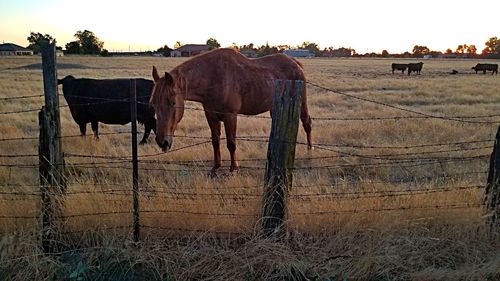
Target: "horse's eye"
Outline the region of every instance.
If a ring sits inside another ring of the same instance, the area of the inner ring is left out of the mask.
[[[176,105],[175,100],[173,103],[172,101],[172,106],[175,106]]]

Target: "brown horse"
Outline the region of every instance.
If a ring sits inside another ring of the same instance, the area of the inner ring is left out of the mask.
[[[231,161],[230,172],[238,170],[238,163],[236,157],[236,140],[237,114],[252,115],[263,113],[271,110],[275,79],[298,80],[306,81],[303,69],[299,62],[283,54],[277,54],[255,59],[249,59],[233,49],[218,49],[194,57],[178,66],[160,78],[157,69],[153,66],[152,75],[155,83],[150,102],[155,110],[157,121],[156,141],[163,151],[167,151],[172,147],[174,133],[178,124],[183,117],[185,100],[194,101],[202,103],[211,132],[212,143],[214,152],[214,164],[210,173],[213,177],[221,165],[220,144],[221,122],[224,123],[227,141],[227,147],[230,153]],[[308,147],[312,149],[311,134],[312,123],[308,111],[306,93],[304,83],[301,118],[307,137]]]

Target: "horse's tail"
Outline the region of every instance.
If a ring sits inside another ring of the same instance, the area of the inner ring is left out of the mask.
[[[304,130],[306,133],[308,148],[309,149],[313,149],[311,132],[312,130],[312,120],[309,114],[307,100],[307,92],[306,94],[307,84],[305,75],[302,76],[303,81],[302,96],[302,103],[301,116],[300,116]],[[299,65],[302,67],[300,64]]]

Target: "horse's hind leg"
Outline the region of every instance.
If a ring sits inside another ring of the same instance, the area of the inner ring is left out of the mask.
[[[92,129],[94,133],[95,138],[98,139],[99,139],[98,130],[98,121],[92,121],[91,124]]]
[[[230,172],[238,171],[239,167],[236,155],[236,137],[237,119],[237,115],[235,114],[230,114],[232,115],[228,115],[224,116],[224,125],[227,141],[227,147],[230,153],[231,161]]]
[[[220,145],[221,123],[217,117],[218,116],[214,113],[205,111],[206,118],[208,122],[211,131],[211,135],[214,157],[214,162],[213,167],[209,173],[209,176],[214,177],[216,176],[216,173],[217,169],[221,167],[221,160]]]

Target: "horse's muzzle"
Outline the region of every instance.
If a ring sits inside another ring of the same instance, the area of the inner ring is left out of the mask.
[[[159,145],[163,152],[167,152],[171,148],[173,141],[171,136],[166,136],[168,137],[161,138],[158,136],[156,136],[156,141],[158,145]]]

